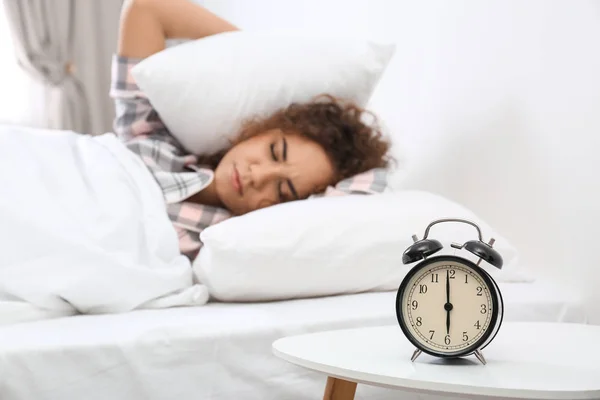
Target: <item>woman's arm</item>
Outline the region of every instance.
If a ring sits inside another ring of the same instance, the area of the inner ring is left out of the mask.
[[[126,0],[123,7],[121,16],[118,47],[118,55],[135,58],[144,58],[164,49],[166,39],[175,38],[181,38],[196,39],[223,32],[238,30],[235,26],[202,7],[187,0]]]

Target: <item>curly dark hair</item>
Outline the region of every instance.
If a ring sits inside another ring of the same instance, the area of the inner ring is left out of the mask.
[[[231,144],[234,145],[271,129],[280,129],[284,132],[302,135],[312,140],[321,146],[329,157],[333,165],[336,175],[336,182],[375,168],[383,168],[389,165],[388,151],[390,147],[389,141],[385,140],[374,115],[352,103],[325,94],[317,97],[312,102],[302,103],[293,103],[288,106],[277,111],[266,118],[256,117],[245,122],[238,136]],[[212,166],[216,166],[227,150],[203,160]],[[368,124],[363,118],[370,115],[373,120]]]

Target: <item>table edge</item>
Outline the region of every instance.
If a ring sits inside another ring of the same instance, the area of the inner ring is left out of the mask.
[[[311,362],[301,358],[290,355],[277,349],[277,344],[287,338],[283,337],[272,342],[272,354],[279,358],[294,365],[327,375],[332,377],[367,385],[422,393],[433,394],[459,395],[471,397],[503,398],[537,400],[600,400],[600,388],[596,390],[568,391],[551,391],[524,389],[498,388],[483,387],[421,381],[402,378],[390,378],[388,382],[369,379],[369,377],[377,378],[381,376],[365,372],[358,372],[324,364]],[[355,376],[363,374],[363,378]]]

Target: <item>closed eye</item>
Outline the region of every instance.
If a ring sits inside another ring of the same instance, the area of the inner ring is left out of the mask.
[[[271,145],[270,143],[270,148],[272,159],[275,161],[279,161],[275,152],[275,145],[273,142]]]
[[[280,180],[277,184],[277,189],[278,201],[280,202],[284,202],[284,195],[282,189],[282,183],[284,183]],[[275,143],[271,143],[273,144],[270,144],[270,148],[271,156],[274,161],[278,162],[279,160],[275,151]]]
[[[289,188],[292,194],[295,199],[299,199],[298,194],[294,186],[291,181],[292,180],[287,179],[286,181]],[[287,161],[287,142],[285,138],[282,138],[282,144],[283,162]],[[284,194],[282,190],[282,186],[283,182],[279,180],[278,185],[278,191],[279,201],[282,202],[286,201]],[[279,162],[279,159],[276,153],[275,148],[276,144],[271,142],[270,146],[270,150],[273,161]]]
[[[282,189],[282,186],[283,182],[281,181],[279,181],[278,184],[278,193],[279,201],[284,203],[285,199]]]

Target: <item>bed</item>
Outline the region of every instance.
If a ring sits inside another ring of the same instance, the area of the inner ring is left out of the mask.
[[[396,324],[394,309],[395,292],[376,292],[316,298],[258,303],[210,303],[206,306],[136,311],[121,314],[76,316],[25,323],[0,327],[0,398],[4,400],[27,399],[180,399],[317,399],[322,397],[326,377],[286,363],[272,355],[271,346],[273,341],[283,336],[339,328]],[[537,281],[529,283],[500,283],[506,306],[505,321],[533,321],[586,322],[584,303],[577,293],[558,290],[554,283]],[[360,386],[357,392],[357,399],[396,399],[399,393],[380,388]],[[424,399],[408,393],[403,399]],[[405,340],[399,329],[398,340]]]

